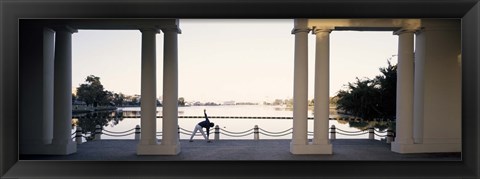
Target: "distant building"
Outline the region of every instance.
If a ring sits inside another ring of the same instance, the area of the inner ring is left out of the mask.
[[[79,100],[76,100],[72,102],[72,111],[73,113],[82,112],[89,112],[94,111],[93,107],[89,106],[83,101]]]
[[[223,105],[235,105],[236,104],[235,101],[227,101],[223,102]]]

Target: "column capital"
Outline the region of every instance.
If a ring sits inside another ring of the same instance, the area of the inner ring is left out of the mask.
[[[299,32],[303,32],[308,33],[312,30],[308,28],[294,28],[291,32],[291,34],[295,34]]]
[[[144,28],[139,28],[139,29],[142,33],[147,32],[154,32],[156,34],[160,33],[160,30],[158,28],[146,27]]]
[[[428,31],[423,27],[418,29],[415,31],[415,34],[420,34],[426,31]]]
[[[56,25],[51,28],[55,31],[61,31],[65,32],[76,33],[78,32],[77,29],[75,29],[67,25]]]
[[[324,28],[315,28],[312,30],[312,34],[327,33],[331,33],[332,31],[332,29]]]
[[[459,27],[422,27],[420,28],[414,33],[419,34],[426,32],[437,31],[459,31],[462,29]]]
[[[176,32],[177,34],[181,34],[181,29],[177,27],[171,27],[167,28],[163,28],[161,29],[164,33],[171,32]]]
[[[306,32],[304,33],[309,33],[311,29],[308,26],[308,19],[302,18],[298,19],[294,19],[294,27],[291,32],[291,34],[295,34],[300,32],[302,33]]]
[[[416,29],[406,28],[402,28],[398,30],[393,32],[393,35],[399,35],[405,33],[415,33],[421,29],[415,28]]]

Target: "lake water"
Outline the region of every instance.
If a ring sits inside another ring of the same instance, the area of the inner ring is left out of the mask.
[[[221,106],[197,106],[179,107],[179,116],[178,123],[180,127],[191,132],[197,123],[204,120],[203,115],[203,110],[206,109],[211,122],[213,122],[222,129],[233,133],[237,133],[253,129],[255,125],[264,130],[275,133],[287,130],[293,127],[293,119],[248,119],[242,118],[238,119],[222,118],[214,118],[219,116],[226,117],[232,116],[241,117],[284,117],[291,118],[294,112],[279,106],[257,105],[223,105]],[[91,128],[99,123],[104,124],[103,129],[112,132],[121,132],[133,129],[136,125],[140,125],[140,120],[139,115],[140,107],[125,107],[120,109],[123,111],[120,115],[113,112],[107,112],[105,116],[88,114],[74,115],[74,120],[80,121],[78,125],[85,127],[82,128]],[[337,129],[348,131],[359,131],[369,125],[374,125],[370,123],[349,122],[338,120],[329,120],[329,126],[335,125]],[[341,139],[368,139],[368,134],[352,136],[341,135],[337,133],[336,138]],[[236,137],[220,134],[220,139],[253,139],[254,135],[252,134],[240,137]],[[291,134],[277,137],[269,136],[260,134],[260,139],[291,139]],[[102,135],[102,139],[134,139],[134,134],[118,137]],[[162,131],[162,118],[157,118],[157,131]],[[308,120],[308,131],[313,133],[313,120]],[[189,139],[191,134],[180,134],[180,139]],[[158,106],[157,110],[159,117],[162,113],[162,108]],[[184,118],[187,116],[197,116],[202,118]],[[309,111],[307,116],[313,118],[312,111]],[[210,134],[210,139],[214,138],[213,129]],[[330,117],[333,118],[339,117],[335,114],[331,114]],[[202,136],[197,136],[193,139],[202,139]],[[383,131],[385,128],[378,128],[375,130]],[[375,136],[376,141],[382,137]],[[72,127],[72,133],[76,129]],[[385,135],[384,132],[378,135]],[[311,139],[312,135],[307,138]],[[137,116],[135,117],[127,117],[129,116]],[[161,139],[161,135],[157,138]]]

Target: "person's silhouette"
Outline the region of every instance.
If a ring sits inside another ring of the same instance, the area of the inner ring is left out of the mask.
[[[191,135],[189,142],[193,142],[193,140],[192,140],[195,135],[197,131],[201,131],[200,132],[203,136],[207,142],[212,142],[209,139],[209,135],[210,127],[213,127],[214,125],[214,123],[209,121],[208,117],[206,113],[206,109],[204,109],[205,120],[198,123],[195,127]],[[206,128],[207,134],[206,136],[202,128]]]

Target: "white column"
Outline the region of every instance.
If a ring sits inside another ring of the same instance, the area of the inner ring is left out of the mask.
[[[422,19],[422,30],[416,32],[415,47],[415,65],[414,103],[413,134],[414,146],[409,147],[409,149],[401,152],[406,153],[454,152],[460,152],[462,148],[461,131],[461,64],[461,22],[457,19]]]
[[[54,131],[52,143],[52,153],[67,155],[76,152],[76,144],[72,141],[71,136],[72,102],[71,104],[72,81],[72,33],[76,33],[76,30],[66,26],[54,28],[56,32],[55,39],[54,86]]]
[[[159,29],[150,28],[141,29],[142,36],[141,65],[141,132],[141,136],[140,145],[157,145],[156,130],[156,34],[159,33]]]
[[[307,24],[309,19],[294,19],[295,26],[292,32],[295,36],[294,68],[294,78],[293,111],[293,131],[291,144],[290,151],[295,154],[300,152],[298,148],[308,144],[307,133],[307,126],[308,104],[308,35],[309,30]]]
[[[311,143],[308,142],[307,133],[308,121],[308,35],[309,30],[308,25],[308,19],[295,19],[295,25],[292,34],[295,34],[294,84],[294,89],[293,128],[292,140],[290,146],[290,152],[293,154],[332,154],[332,147],[328,140],[328,68],[329,53],[328,52],[328,33],[321,32],[317,37],[316,72],[316,95],[324,96],[325,94],[322,92],[326,91],[326,96],[327,101],[326,108],[327,112],[326,125],[324,120],[319,122],[316,120],[314,125],[314,141]],[[326,83],[326,86],[318,87],[317,86]],[[327,37],[327,40],[326,40],[322,37]],[[324,131],[320,130],[324,127]],[[323,107],[315,105],[318,107]]]
[[[415,144],[419,144],[423,143],[424,123],[424,101],[425,79],[425,69],[426,47],[426,38],[424,34],[422,35],[423,31],[418,31],[416,37],[415,45],[414,70],[414,93],[413,126],[413,139]]]
[[[30,51],[27,53],[22,54],[19,65],[20,70],[28,72],[28,74],[22,75],[19,82],[20,104],[20,113],[19,117],[21,122],[19,128],[19,153],[24,154],[48,154],[53,150],[48,150],[53,139],[54,111],[54,56],[55,31],[50,28],[39,25],[27,25],[19,32],[21,42],[28,41],[19,46],[20,51]]]
[[[54,111],[54,95],[55,97],[54,88],[54,56],[55,51],[54,46],[55,39],[54,37],[55,31],[49,28],[44,28],[43,50],[44,54],[43,55],[43,112],[43,144],[51,144],[53,139]]]
[[[314,133],[313,144],[329,144],[328,133],[329,135],[329,37],[331,30],[329,29],[315,29],[316,39],[316,48],[315,71],[315,82],[314,87],[315,91],[314,96]]]
[[[178,135],[178,64],[177,35],[181,31],[177,28],[161,30],[164,31],[164,59],[163,100],[162,139],[160,145],[157,145],[156,134],[156,119],[155,115],[156,103],[156,87],[155,78],[156,74],[155,69],[155,35],[159,30],[142,30],[142,104],[141,141],[137,149],[137,155],[177,155],[180,151],[180,145]],[[146,103],[143,102],[146,97]]]
[[[179,146],[178,129],[178,35],[179,31],[176,29],[161,29],[164,33],[164,64],[163,87],[163,128],[162,145]]]
[[[396,116],[396,135],[395,142],[392,143],[392,151],[401,153],[406,150],[405,148],[413,144],[413,111],[414,73],[414,48],[413,50],[414,42],[414,30],[402,30],[394,33],[399,36],[398,54],[397,75],[397,94],[396,101],[397,99]]]

